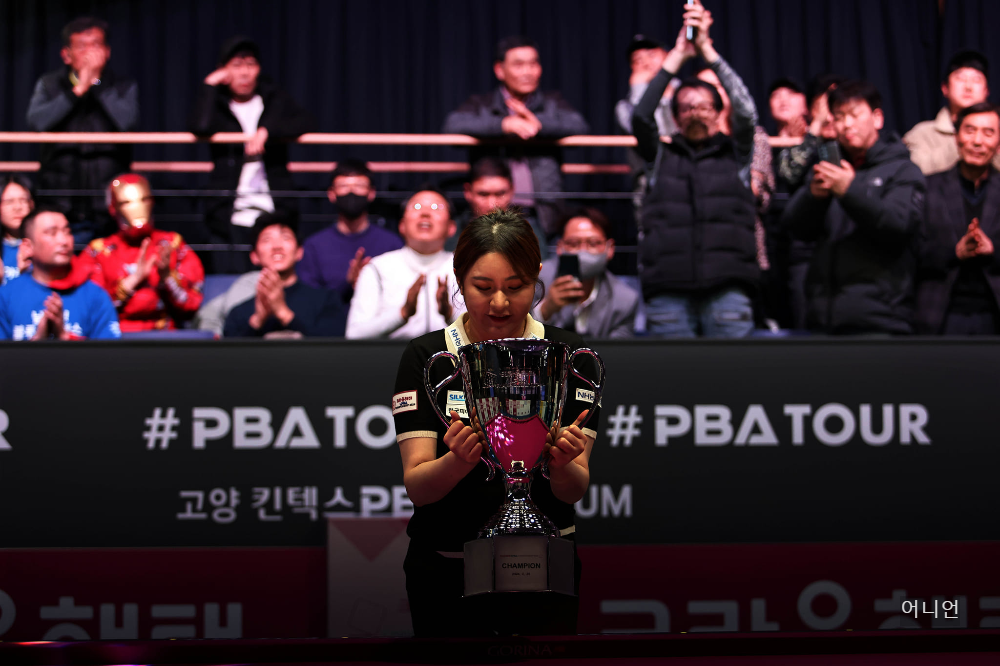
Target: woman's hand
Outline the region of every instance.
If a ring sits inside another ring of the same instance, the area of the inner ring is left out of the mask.
[[[549,459],[549,469],[557,469],[563,467],[581,455],[585,450],[587,442],[587,437],[579,426],[587,416],[590,410],[584,410],[570,426],[557,433],[557,427],[553,427],[547,437],[548,448],[546,452]]]
[[[483,449],[479,433],[470,426],[464,425],[456,411],[450,411],[451,423],[444,437],[444,442],[450,451],[461,461],[472,465],[477,464],[482,455]]]

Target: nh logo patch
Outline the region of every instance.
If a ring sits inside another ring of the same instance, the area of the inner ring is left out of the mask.
[[[405,412],[417,410],[417,390],[412,390],[395,394],[392,400],[392,414],[394,415]]]

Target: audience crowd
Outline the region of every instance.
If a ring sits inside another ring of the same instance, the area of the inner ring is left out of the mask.
[[[992,243],[1000,228],[1000,109],[989,102],[989,62],[971,49],[955,53],[942,73],[941,92],[946,103],[934,119],[919,123],[902,137],[885,129],[881,93],[869,82],[824,72],[805,85],[786,77],[772,82],[766,100],[754,100],[738,70],[713,47],[711,11],[685,4],[684,25],[671,45],[637,34],[628,47],[630,89],[613,110],[618,129],[638,142],[628,151],[635,216],[611,221],[598,207],[571,207],[554,195],[562,191],[561,150],[551,139],[589,132],[588,122],[558,92],[542,90],[539,48],[521,35],[501,39],[494,56],[495,90],[473,95],[444,119],[443,131],[490,139],[471,149],[462,213],[431,183],[406,198],[395,226],[368,214],[378,196],[368,164],[350,157],[336,163],[327,193],[336,221],[305,239],[299,236],[297,211],[271,194],[294,187],[288,167],[288,141],[316,128],[315,118],[261,71],[259,45],[238,35],[223,43],[215,70],[205,76],[190,116],[189,129],[198,136],[237,131],[249,138],[242,144],[210,144],[214,165],[207,188],[235,194],[206,200],[205,237],[230,249],[198,254],[176,233],[158,229],[150,184],[132,172],[129,144],[42,144],[38,188],[64,191],[41,200],[27,175],[6,174],[0,192],[3,273],[0,277],[0,340],[103,339],[144,332],[200,329],[218,337],[408,339],[445,327],[465,311],[452,266],[456,239],[470,221],[497,208],[518,207],[536,233],[544,261],[536,290],[535,319],[591,338],[666,337],[735,337],[792,332],[841,335],[994,335],[1000,332],[1000,266]],[[61,68],[38,78],[26,114],[31,130],[50,132],[120,132],[135,129],[139,116],[138,84],[111,71],[107,23],[85,16],[69,23],[62,32]],[[637,277],[611,273],[616,232],[634,226],[638,236]],[[206,271],[226,286],[205,301]],[[771,138],[761,126],[761,112],[768,111],[778,130]],[[103,190],[106,196],[64,196],[68,189]]]

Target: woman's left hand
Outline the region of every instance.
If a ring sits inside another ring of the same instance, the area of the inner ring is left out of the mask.
[[[557,469],[565,466],[584,452],[587,442],[587,437],[582,431],[579,424],[587,417],[589,410],[584,410],[570,426],[559,431],[554,426],[547,436],[547,455],[549,459],[549,469]]]

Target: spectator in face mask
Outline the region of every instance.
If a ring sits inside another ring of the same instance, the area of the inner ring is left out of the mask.
[[[364,162],[352,159],[340,161],[334,171],[328,193],[329,201],[337,208],[338,216],[335,224],[310,236],[304,245],[304,256],[297,268],[298,275],[305,284],[339,292],[344,303],[349,303],[360,271],[374,257],[403,247],[403,241],[394,233],[370,222],[367,210],[377,194],[371,183],[371,172]]]
[[[535,309],[535,317],[544,324],[572,330],[588,338],[617,338],[632,337],[638,301],[638,293],[607,270],[607,263],[614,255],[615,245],[607,218],[597,210],[589,207],[574,210],[562,219],[561,236],[557,244],[557,256],[573,254],[579,258],[579,275],[558,275],[559,261],[544,262],[539,278],[545,283],[545,296]]]

